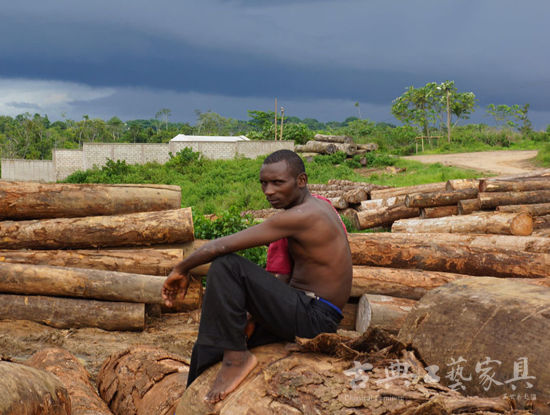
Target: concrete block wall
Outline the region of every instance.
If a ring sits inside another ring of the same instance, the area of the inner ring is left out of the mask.
[[[55,182],[56,178],[54,162],[50,160],[32,160],[10,159],[1,159],[1,177],[3,180],[24,181]]]
[[[169,153],[175,154],[188,146],[195,152],[201,152],[206,158],[215,159],[231,159],[238,156],[253,158],[281,149],[287,149],[294,150],[294,142],[284,141],[252,141],[228,142],[213,142],[174,142],[159,144],[141,144],[126,143],[122,144],[102,143],[83,143],[83,150],[53,150],[53,161],[27,160],[2,160],[2,171],[1,178],[6,180],[55,181],[64,179],[77,170],[86,170],[96,166],[100,167],[105,165],[108,159],[115,160],[123,160],[130,164],[143,164],[153,161],[164,163],[169,160]]]
[[[84,170],[84,153],[80,150],[76,150],[56,149],[52,151],[54,167],[55,171],[55,181],[59,180],[63,180],[71,174],[78,170]]]

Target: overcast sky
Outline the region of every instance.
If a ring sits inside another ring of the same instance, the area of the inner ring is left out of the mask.
[[[153,118],[158,110],[168,107],[172,112],[171,121],[196,121],[195,109],[216,112],[227,117],[247,119],[247,110],[274,110],[275,96],[287,115],[339,121],[359,113],[354,103],[359,102],[361,116],[376,121],[397,122],[390,113],[391,102],[410,85],[418,87],[432,81],[454,80],[460,92],[473,91],[479,101],[473,120],[492,123],[484,114],[487,104],[531,104],[530,117],[537,129],[545,128],[550,122],[550,2],[546,0],[257,0],[93,0],[17,0],[3,3],[0,14],[0,115],[13,115],[25,112],[47,114],[52,120],[66,117],[79,120],[83,114],[106,119],[116,115],[122,119]]]

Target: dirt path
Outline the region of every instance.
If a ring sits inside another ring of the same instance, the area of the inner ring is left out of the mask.
[[[500,151],[478,152],[467,153],[445,154],[410,156],[402,157],[405,159],[415,160],[425,163],[440,163],[445,165],[472,169],[490,173],[503,174],[518,174],[525,173],[532,170],[536,170],[538,168],[532,163],[532,159],[537,156],[537,150],[532,151]]]

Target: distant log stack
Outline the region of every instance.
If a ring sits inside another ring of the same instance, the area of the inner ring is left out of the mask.
[[[341,136],[317,134],[315,135],[313,140],[309,140],[305,145],[295,145],[295,151],[303,155],[320,154],[333,154],[337,152],[343,152],[349,157],[366,153],[367,152],[378,150],[378,145],[374,143],[362,144],[359,145],[354,143],[353,138],[348,136]]]

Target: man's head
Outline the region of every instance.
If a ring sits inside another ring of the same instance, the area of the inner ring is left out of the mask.
[[[279,150],[269,155],[265,160],[260,171],[260,180],[264,194],[272,206],[276,208],[289,208],[300,203],[307,191],[307,177],[304,164],[301,158],[295,152],[288,150]]]

